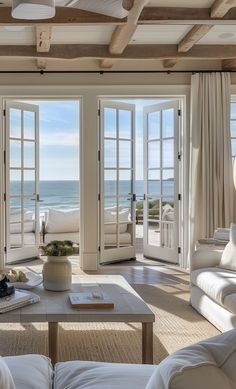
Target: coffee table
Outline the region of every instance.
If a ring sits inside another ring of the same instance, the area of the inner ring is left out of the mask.
[[[122,322],[126,323],[131,322],[135,322],[142,323],[142,363],[153,364],[153,324],[155,317],[151,310],[143,300],[121,275],[84,275],[80,276],[73,276],[73,280],[71,292],[94,291],[101,287],[104,292],[108,294],[114,303],[114,309],[104,310],[99,309],[85,310],[78,310],[71,307],[68,296],[68,292],[53,292],[44,290],[42,285],[32,290],[41,296],[41,303],[37,303],[6,313],[0,315],[0,323],[7,323],[48,322],[48,328],[49,354],[53,364],[57,362],[58,358],[58,323],[63,322]]]

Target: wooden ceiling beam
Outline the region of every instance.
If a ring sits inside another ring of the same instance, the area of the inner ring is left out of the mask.
[[[169,69],[167,68],[172,68],[177,64],[178,60],[179,59],[173,58],[171,59],[167,59],[163,60],[163,67]]]
[[[75,44],[52,44],[49,53],[37,53],[34,46],[6,45],[0,45],[0,57],[14,57],[37,58],[41,58],[64,59],[71,60],[79,58],[85,58],[108,59],[112,60],[119,59],[157,59],[161,60],[168,59],[201,59],[205,60],[212,59],[216,59],[220,60],[227,59],[232,59],[236,58],[236,45],[195,45],[190,51],[183,53],[178,52],[178,48],[177,45],[147,45],[143,44],[137,45],[129,45],[122,54],[115,56],[109,53],[107,45],[101,45],[85,44],[81,45]]]
[[[222,70],[236,70],[236,58],[232,59],[224,59],[222,62]]]
[[[100,60],[99,63],[100,68],[104,69],[108,69],[112,68],[113,65],[115,61],[112,59],[102,59],[104,60]]]
[[[181,24],[196,25],[196,24],[229,25],[236,21],[236,8],[232,8],[225,16],[223,19],[214,18],[210,16],[211,12],[211,8],[195,8],[173,7],[144,7],[138,20],[137,24],[152,24],[156,25],[160,24],[171,25]],[[97,24],[101,25],[105,24],[112,25],[125,25],[128,18],[120,19],[107,16],[67,7],[57,7],[55,17],[49,20],[21,20],[12,18],[11,13],[11,7],[0,6],[0,25],[30,25],[30,26],[39,24],[66,25],[76,25]]]
[[[109,52],[116,55],[122,53],[130,42],[136,30],[139,17],[145,5],[147,4],[148,0],[134,0],[134,2],[133,6],[130,10],[128,15],[126,24],[116,27],[116,28],[112,35],[111,40],[109,47]]]
[[[236,0],[215,0],[211,8],[211,18],[221,18],[225,16],[229,11],[231,9],[234,7],[236,7]]]
[[[45,70],[47,65],[47,60],[43,58],[37,58],[36,61],[36,67],[41,70]]]
[[[178,51],[181,52],[186,52],[190,50],[202,37],[208,33],[213,26],[211,25],[195,25],[187,34],[181,41],[178,46]]]
[[[41,53],[44,52],[49,52],[50,50],[51,40],[52,30],[52,26],[47,24],[43,25],[37,25],[36,28],[36,36],[37,52]]]

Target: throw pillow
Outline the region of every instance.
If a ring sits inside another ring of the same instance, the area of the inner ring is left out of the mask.
[[[228,244],[226,246],[222,254],[221,260],[219,266],[219,267],[224,268],[230,270],[236,271],[236,224],[231,223],[230,234],[230,240]]]
[[[16,389],[11,373],[7,365],[3,359],[4,358],[0,357],[0,389]]]

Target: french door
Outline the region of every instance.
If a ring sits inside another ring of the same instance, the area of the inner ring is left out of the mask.
[[[101,101],[100,106],[100,207],[100,263],[104,263],[128,259],[135,257],[135,202],[136,200],[134,191],[135,175],[135,105],[112,101]]]
[[[144,108],[144,189],[144,231],[143,244],[144,256],[169,261],[174,263],[178,263],[179,251],[178,237],[179,225],[178,221],[179,185],[179,161],[178,157],[179,149],[179,131],[178,100],[154,105]]]
[[[38,255],[39,251],[39,235],[40,231],[39,220],[39,120],[39,108],[35,105],[11,101],[6,102],[6,150],[5,173],[6,184],[5,193],[5,209],[6,231],[5,235],[6,257],[7,262],[34,257]]]

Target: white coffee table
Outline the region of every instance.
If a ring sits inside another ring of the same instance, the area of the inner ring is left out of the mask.
[[[32,290],[41,296],[41,302],[0,315],[0,322],[5,323],[48,322],[49,355],[53,363],[57,362],[58,354],[58,323],[63,322],[137,322],[142,323],[142,362],[152,364],[153,362],[153,322],[156,320],[154,315],[147,305],[122,276],[116,275],[92,275],[90,276],[73,276],[73,282],[71,292],[82,291],[95,291],[98,286],[111,297],[114,303],[114,309],[104,310],[99,309],[87,310],[78,310],[71,307],[68,296],[68,292],[52,292],[44,290],[42,285]]]

